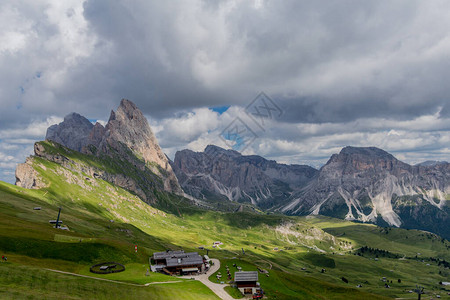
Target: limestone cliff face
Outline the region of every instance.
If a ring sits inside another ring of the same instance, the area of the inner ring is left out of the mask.
[[[34,169],[32,165],[32,160],[31,158],[27,158],[26,162],[18,165],[15,172],[16,181],[16,185],[29,189],[37,189],[42,188],[47,186],[43,183],[38,174]]]
[[[46,139],[54,141],[69,148],[80,152],[82,148],[87,145],[88,141],[88,137],[93,127],[94,127],[90,121],[84,117],[76,113],[71,113],[64,118],[64,121],[57,125],[56,124],[51,126],[47,129]]]
[[[421,228],[436,232],[441,227],[449,227],[450,223],[449,208],[446,198],[450,193],[450,163],[412,166],[398,160],[390,154],[380,149],[371,147],[364,148],[352,147],[344,147],[339,154],[334,154],[321,169],[317,177],[301,190],[293,194],[291,202],[281,207],[282,212],[290,214],[320,214],[352,220],[368,221],[387,224],[398,227]],[[445,235],[444,231],[439,233]]]
[[[79,151],[87,152],[86,147],[88,145],[96,145],[96,146],[100,145],[100,144],[102,140],[105,135],[106,130],[101,124],[97,122],[92,129],[89,134],[87,138],[87,142]],[[45,138],[48,140],[53,140],[50,138]]]
[[[450,195],[450,164],[445,162],[421,164],[414,166],[401,162],[392,155],[380,149],[372,147],[344,147],[339,154],[334,154],[319,171],[307,166],[285,165],[270,161],[258,156],[243,156],[237,152],[209,145],[204,152],[196,152],[185,150],[176,153],[173,168],[185,192],[197,198],[244,202],[250,202],[262,208],[281,211],[286,214],[299,215],[322,215],[400,227],[424,229],[438,233],[446,237],[450,237],[450,207],[447,203]]]
[[[226,150],[216,146],[208,145],[204,152],[195,152],[188,150],[183,150],[176,153],[173,165],[176,174],[185,192],[195,197],[202,199],[213,198],[241,202],[249,202],[264,208],[269,208],[282,203],[290,198],[291,193],[308,183],[316,175],[317,170],[308,166],[279,164],[274,161],[270,161],[256,155],[244,156],[234,150]]]
[[[123,99],[116,112],[112,111],[110,119],[105,127],[98,123],[94,126],[86,118],[74,113],[67,115],[62,123],[49,127],[47,131],[46,140],[57,143],[69,149],[104,159],[113,160],[115,165],[121,166],[121,171],[109,172],[103,169],[91,167],[83,172],[90,174],[132,191],[148,202],[156,201],[155,191],[164,191],[183,195],[183,192],[165,154],[162,151],[145,117],[135,104],[128,100]],[[37,188],[41,185],[37,175],[32,166],[32,157],[27,164],[20,164],[16,171],[16,185],[28,188]],[[77,168],[75,162],[69,162],[63,155],[50,153],[45,149],[44,144],[35,143],[35,156],[44,158],[50,161],[55,162],[69,169]]]
[[[71,183],[86,187],[83,181],[78,178],[80,174],[86,174],[88,178],[97,179],[102,179],[113,184],[133,192],[146,202],[154,204],[157,200],[152,191],[154,189],[161,189],[163,188],[158,179],[155,175],[149,172],[134,170],[131,172],[139,175],[139,180],[132,176],[129,176],[129,170],[124,170],[122,174],[116,170],[110,170],[90,164],[89,160],[83,161],[76,161],[67,157],[74,151],[52,141],[36,142],[34,146],[34,156],[27,158],[27,163],[19,165],[16,171],[16,184],[25,188],[39,188],[46,187],[38,172],[34,168],[37,164],[41,169],[46,167],[39,165],[34,158],[42,158],[49,162],[53,162],[60,166],[58,174],[63,176],[64,179]],[[114,161],[115,169],[122,165],[124,161]]]
[[[328,162],[319,170],[307,166],[279,164],[256,155],[244,156],[235,151],[208,145],[203,153],[184,150],[176,153],[174,162],[170,163],[162,151],[146,119],[138,108],[130,101],[123,99],[116,111],[112,111],[109,121],[105,127],[98,123],[94,126],[86,118],[74,113],[67,116],[63,122],[48,129],[46,138],[51,144],[39,143],[35,144],[35,156],[47,159],[75,172],[87,174],[92,177],[102,179],[134,192],[149,203],[155,203],[160,192],[169,192],[184,195],[182,187],[186,193],[196,198],[215,202],[226,201],[247,202],[264,209],[295,215],[322,215],[394,226],[428,230],[450,238],[450,164],[445,162],[428,162],[413,166],[400,161],[385,151],[372,147],[345,147],[337,154],[332,155]],[[19,164],[16,171],[16,184],[28,188],[37,188],[45,186],[35,169],[33,156],[24,164]],[[87,155],[84,159],[97,158],[96,163],[80,165],[61,154],[68,151],[77,151]],[[67,148],[57,149],[59,144]]]
[[[110,118],[104,130],[100,127],[94,128],[99,132],[92,132],[91,141],[101,152],[109,153],[109,147],[113,148],[117,151],[121,152],[124,157],[135,160],[127,154],[129,149],[139,158],[143,159],[150,170],[162,178],[164,182],[164,189],[167,191],[182,194],[182,191],[174,174],[167,158],[161,149],[149,125],[147,120],[135,104],[128,100],[123,99],[119,107],[116,112],[112,111]],[[99,140],[98,144],[94,143]],[[101,139],[99,138],[102,133]]]

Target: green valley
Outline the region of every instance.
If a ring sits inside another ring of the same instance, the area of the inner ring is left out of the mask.
[[[72,299],[91,298],[102,299],[147,297],[151,299],[217,299],[216,295],[200,282],[153,273],[146,277],[150,256],[157,251],[182,249],[207,254],[198,247],[209,248],[209,257],[220,259],[222,275],[227,264],[234,273],[233,263],[247,271],[265,269],[267,274],[259,273],[259,279],[268,299],[360,299],[415,298],[411,292],[417,284],[423,286],[427,294],[447,297],[450,289],[438,283],[450,278],[450,269],[442,263],[450,261],[450,243],[436,235],[416,230],[394,229],[318,216],[296,217],[261,213],[241,212],[232,213],[204,210],[191,205],[187,199],[167,193],[159,195],[169,205],[156,208],[143,202],[140,198],[126,190],[83,172],[94,164],[105,163],[73,151],[65,150],[64,156],[78,166],[68,167],[40,158],[34,158],[32,163],[46,185],[39,189],[27,189],[0,182],[0,250],[9,260],[0,264],[0,298],[39,298],[54,299],[63,297]],[[124,273],[96,275],[89,272],[89,266],[103,261],[118,261],[127,267]],[[368,253],[358,254],[358,249],[364,246],[384,250],[397,255],[396,258]],[[53,228],[49,221],[57,217],[58,207],[62,207],[61,218],[70,231]],[[114,280],[118,283],[54,272],[47,269],[69,272],[91,277]],[[223,244],[212,249],[214,241],[219,241]],[[237,290],[227,288],[235,295]],[[217,282],[212,274],[211,281]]]

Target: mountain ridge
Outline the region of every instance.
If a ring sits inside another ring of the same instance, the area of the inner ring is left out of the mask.
[[[290,165],[280,164],[256,155],[241,155],[238,151],[224,149],[217,146],[208,145],[203,152],[196,152],[189,150],[178,151],[172,164],[174,170],[185,192],[195,197],[205,199],[209,197],[214,197],[218,199],[256,204],[264,208],[274,205],[270,202],[275,196],[279,200],[287,200],[295,184],[307,182],[316,174],[317,170],[311,167],[303,165]]]
[[[410,165],[399,160],[389,153],[376,147],[345,147],[338,153],[332,155],[326,164],[318,170],[306,165],[287,165],[255,155],[243,155],[237,151],[225,149],[209,144],[202,153],[185,149],[177,152],[173,161],[169,160],[160,147],[145,117],[133,102],[122,98],[118,110],[112,111],[106,127],[99,123],[93,124],[79,114],[71,113],[60,124],[49,126],[45,142],[35,144],[35,156],[28,158],[24,164],[19,164],[16,170],[16,185],[28,188],[42,188],[46,183],[41,180],[34,168],[34,158],[41,158],[58,163],[73,171],[88,173],[131,191],[150,204],[157,204],[160,192],[186,196],[196,205],[217,209],[247,205],[252,209],[261,209],[267,212],[275,212],[291,215],[324,215],[349,220],[401,227],[424,229],[450,237],[450,209],[447,203],[450,198],[450,164],[445,162]],[[98,160],[86,170],[79,167],[72,161],[65,159],[64,153],[76,151]],[[114,169],[106,167],[114,164]]]
[[[166,156],[162,151],[145,117],[135,104],[128,100],[122,99],[116,112],[111,111],[110,119],[104,128],[99,122],[93,125],[84,117],[76,113],[72,113],[66,116],[62,123],[50,126],[47,131],[46,140],[51,144],[36,143],[34,149],[34,156],[28,158],[25,164],[19,164],[16,169],[16,185],[28,188],[38,188],[44,185],[31,167],[34,157],[44,158],[73,169],[77,169],[76,163],[69,161],[59,153],[53,153],[57,146],[50,143],[56,143],[66,148],[57,151],[66,152],[72,150],[99,158],[106,165],[110,159],[122,167],[113,172],[105,170],[101,167],[91,168],[85,172],[101,177],[105,180],[134,192],[147,202],[156,203],[157,197],[154,190],[183,195],[182,190]]]
[[[188,150],[183,150],[176,153],[172,166],[185,192],[196,197],[206,197],[212,195],[225,201],[249,202],[262,208],[290,215],[315,215],[320,214],[350,220],[374,223],[398,227],[403,226],[428,230],[449,236],[450,210],[447,203],[450,193],[450,164],[443,162],[437,164],[412,166],[399,160],[389,153],[376,147],[345,147],[337,154],[333,154],[325,165],[306,176],[307,180],[301,181],[297,177],[281,176],[294,169],[297,165],[286,165],[267,160],[257,155],[244,156],[235,151],[222,149],[216,146],[207,146],[204,152],[195,152]],[[240,180],[245,173],[257,181]],[[308,166],[298,166],[305,172]]]

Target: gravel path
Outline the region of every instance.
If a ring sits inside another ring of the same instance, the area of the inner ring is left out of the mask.
[[[233,298],[223,289],[228,285],[226,284],[219,284],[209,281],[208,277],[212,274],[216,272],[220,267],[220,261],[217,259],[211,259],[214,263],[214,264],[207,273],[199,275],[191,276],[184,276],[180,278],[193,278],[201,282],[209,288],[220,298],[224,300],[233,300]]]

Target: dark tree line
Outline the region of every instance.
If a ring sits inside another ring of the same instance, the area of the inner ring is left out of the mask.
[[[398,254],[393,253],[386,250],[376,248],[372,248],[367,246],[364,246],[356,250],[355,254],[361,256],[373,256],[377,258],[379,257],[394,258],[400,258],[403,257]]]

